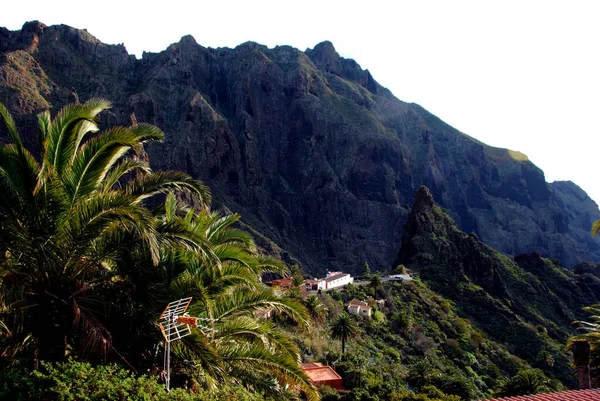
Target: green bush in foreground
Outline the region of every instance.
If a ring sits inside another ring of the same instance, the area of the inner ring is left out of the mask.
[[[64,363],[43,363],[39,370],[29,371],[22,369],[15,369],[0,371],[0,399],[24,401],[30,400],[55,401],[85,401],[108,400],[136,401],[141,400],[164,401],[229,401],[233,400],[250,401],[261,401],[265,399],[260,394],[253,394],[241,387],[228,386],[209,391],[189,392],[183,389],[173,389],[170,393],[166,392],[163,384],[158,383],[157,378],[145,375],[137,376],[117,365],[109,365],[93,366],[88,363],[72,361]]]

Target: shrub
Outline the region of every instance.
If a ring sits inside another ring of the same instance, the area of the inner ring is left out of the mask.
[[[321,396],[321,401],[340,401],[342,398],[341,394],[336,390],[328,386],[323,385],[319,385],[318,390]]]
[[[116,400],[129,401],[197,401],[201,400],[212,401],[228,401],[232,400],[249,401],[259,401],[264,399],[261,395],[251,393],[241,387],[222,387],[217,390],[203,390],[193,393],[183,389],[173,389],[169,394],[165,390],[164,385],[159,383],[156,377],[144,375],[136,376],[131,372],[117,365],[104,365],[94,366],[90,364],[76,361],[70,361],[65,363],[43,363],[39,370],[29,371],[22,369],[13,369],[0,371],[0,399],[27,401],[31,400],[74,401]]]

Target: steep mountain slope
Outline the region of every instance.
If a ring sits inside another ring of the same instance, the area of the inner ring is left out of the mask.
[[[232,49],[204,49],[189,35],[159,54],[145,53],[140,61],[129,55],[124,47],[105,45],[86,32],[65,26],[48,26],[35,22],[25,24],[20,32],[0,29],[0,98],[16,116],[51,107],[55,109],[78,98],[105,97],[114,102],[113,113],[104,117],[107,124],[128,123],[133,113],[137,120],[157,124],[168,134],[165,143],[147,149],[156,168],[181,169],[209,183],[217,202],[243,214],[245,222],[264,236],[264,246],[282,250],[283,259],[297,258],[313,273],[331,269],[353,270],[367,261],[374,267],[387,267],[393,260],[414,191],[423,184],[429,187],[435,200],[449,210],[463,231],[476,233],[485,242],[509,254],[535,251],[545,256],[558,258],[569,267],[582,260],[600,260],[600,243],[588,237],[591,221],[600,217],[596,204],[573,184],[546,184],[543,172],[519,153],[487,146],[450,127],[419,106],[399,101],[354,61],[340,58],[329,41],[303,52],[285,45],[271,49],[249,42]],[[32,132],[28,142],[35,143],[35,122],[26,121]]]
[[[563,381],[568,381],[569,361],[562,349],[569,336],[573,334],[571,323],[578,318],[584,317],[581,308],[600,301],[600,279],[586,272],[580,275],[564,269],[557,260],[541,258],[537,253],[518,255],[514,260],[482,243],[475,234],[466,234],[458,229],[451,218],[436,205],[428,189],[422,186],[416,194],[412,211],[405,224],[396,264],[403,264],[419,274],[420,278],[434,290],[455,302],[462,313],[489,334],[490,338],[506,345],[511,352],[537,366],[550,355],[558,355],[545,368]]]

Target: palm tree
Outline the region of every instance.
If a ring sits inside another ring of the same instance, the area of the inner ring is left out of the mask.
[[[255,312],[267,308],[283,313],[303,325],[308,325],[306,310],[297,300],[276,296],[270,288],[263,285],[260,279],[264,272],[288,273],[286,267],[280,262],[260,254],[251,236],[233,226],[239,219],[239,215],[218,213],[207,210],[196,211],[178,200],[174,195],[168,195],[163,207],[156,213],[157,227],[165,225],[176,226],[188,231],[187,239],[200,242],[194,247],[171,246],[161,249],[158,276],[142,278],[155,296],[143,298],[147,305],[142,309],[151,311],[156,317],[165,306],[157,304],[157,298],[164,302],[192,295],[193,301],[189,309],[190,315],[202,318],[207,329],[197,331],[173,347],[173,364],[178,371],[205,387],[213,387],[233,381],[269,393],[287,388],[301,388],[310,399],[317,397],[316,390],[299,365],[299,350],[283,331],[270,322],[262,321],[255,317]]]
[[[342,346],[342,353],[345,354],[345,348],[346,342],[349,338],[357,336],[359,331],[358,327],[355,320],[350,315],[346,313],[342,313],[334,320],[330,326],[329,333],[332,338],[341,340]]]
[[[154,173],[140,155],[146,142],[161,140],[164,136],[157,127],[145,124],[114,128],[98,133],[96,118],[100,112],[110,107],[110,103],[102,99],[93,99],[85,103],[66,106],[52,119],[48,111],[38,115],[41,156],[38,160],[25,148],[12,118],[4,106],[0,103],[0,115],[13,142],[0,146],[0,250],[5,257],[1,267],[1,291],[23,336],[32,335],[37,342],[39,360],[64,360],[67,344],[78,339],[78,350],[93,349],[105,350],[111,347],[111,335],[99,319],[102,310],[107,304],[106,289],[119,279],[118,262],[121,239],[127,237],[144,244],[154,263],[158,265],[160,245],[171,240],[161,237],[153,223],[152,214],[144,205],[144,200],[154,195],[171,191],[188,193],[200,204],[207,205],[210,199],[209,191],[204,185],[184,174],[175,172]]]
[[[539,369],[530,369],[528,370],[521,370],[514,376],[509,379],[502,381],[496,394],[497,396],[504,397],[508,397],[526,395],[535,394],[547,391],[548,390],[547,383],[547,379]]]
[[[600,382],[600,304],[596,304],[583,308],[583,310],[590,314],[590,321],[578,321],[574,322],[584,333],[573,337],[569,341],[570,345],[575,340],[585,340],[589,343],[590,349],[590,375],[594,384],[598,385]]]
[[[323,304],[318,297],[314,295],[310,295],[304,300],[304,304],[309,313],[314,320],[318,322],[322,322],[326,315],[329,310]]]
[[[379,273],[375,273],[377,274],[372,275],[371,279],[369,283],[369,287],[373,290],[373,296],[376,296],[377,292],[381,289],[382,285],[382,281],[381,277]]]

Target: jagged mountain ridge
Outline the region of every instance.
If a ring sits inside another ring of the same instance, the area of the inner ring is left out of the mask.
[[[565,382],[569,382],[570,360],[564,348],[568,338],[575,333],[572,321],[586,318],[582,308],[600,301],[600,279],[585,269],[579,268],[580,275],[564,269],[557,260],[542,258],[538,253],[522,254],[512,259],[482,243],[476,235],[464,233],[456,227],[452,218],[436,205],[428,189],[422,186],[416,193],[413,208],[404,226],[401,244],[396,263],[404,265],[414,272],[433,290],[454,302],[463,316],[488,333],[490,338],[507,346],[510,352],[545,370],[551,372]],[[547,360],[548,354],[557,356],[550,364]]]
[[[184,170],[209,184],[218,203],[242,214],[246,223],[264,236],[264,246],[280,249],[285,260],[299,259],[308,270],[316,273],[329,269],[354,270],[367,261],[375,268],[387,268],[396,255],[403,222],[408,214],[414,191],[422,184],[429,186],[436,201],[450,211],[463,231],[476,233],[484,242],[508,254],[536,251],[545,256],[556,257],[569,266],[586,259],[600,260],[600,244],[589,235],[591,221],[600,217],[596,204],[572,183],[546,183],[542,171],[516,153],[486,145],[450,127],[419,106],[399,101],[354,61],[341,58],[328,41],[304,52],[285,45],[272,49],[249,42],[232,49],[204,49],[189,35],[160,53],[145,53],[139,61],[122,46],[104,45],[86,31],[34,22],[25,24],[19,32],[0,29],[0,99],[18,117],[50,107],[56,109],[69,102],[101,95],[114,103],[113,113],[104,116],[103,126],[129,123],[132,112],[137,120],[156,124],[168,134],[165,142],[147,149],[154,167]],[[35,145],[35,123],[23,121],[30,129],[29,143]]]

